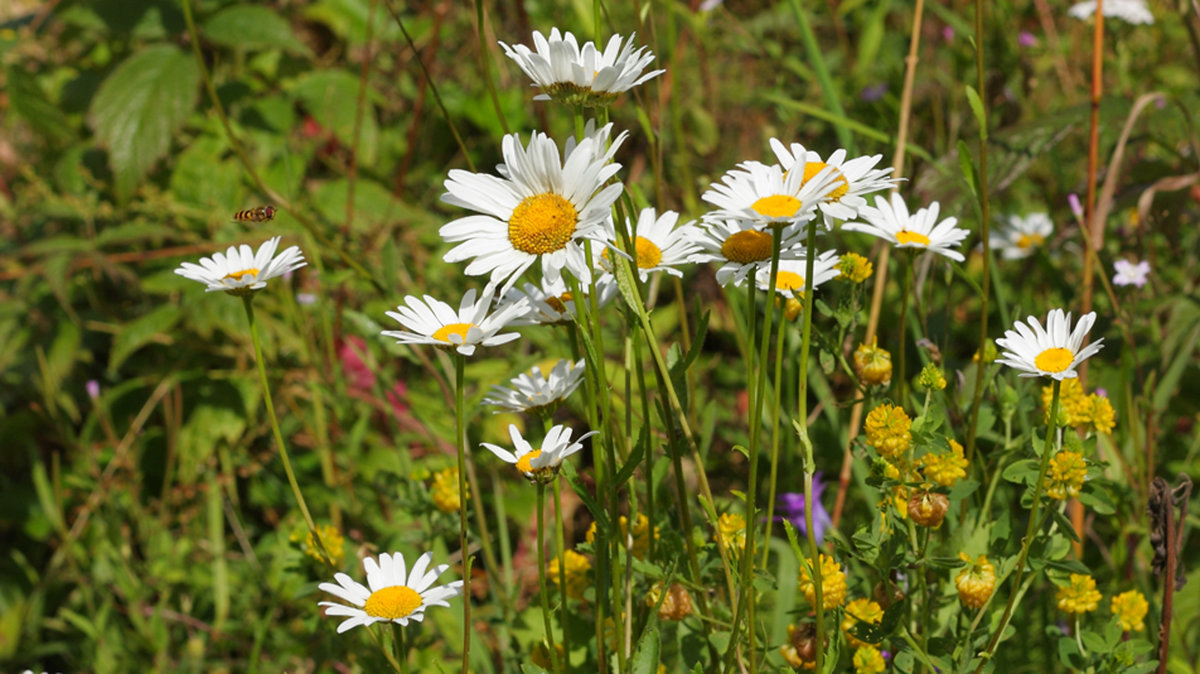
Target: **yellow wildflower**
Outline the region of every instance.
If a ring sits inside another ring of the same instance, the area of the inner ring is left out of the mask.
[[[856,284],[862,283],[869,278],[873,273],[873,267],[871,262],[865,257],[855,253],[845,253],[839,259],[836,268],[840,273],[838,278],[844,279]]]
[[[794,322],[801,314],[803,310],[803,302],[798,298],[791,297],[786,299],[784,306],[784,315],[789,322]]]
[[[822,607],[827,610],[838,607],[844,602],[847,589],[845,573],[833,557],[821,553],[819,557],[821,572],[822,598]],[[802,563],[799,582],[799,586],[810,605],[815,605],[815,588],[807,565]]]
[[[1078,427],[1085,423],[1084,408],[1086,404],[1087,397],[1077,377],[1061,381],[1059,402],[1060,410],[1060,418],[1067,426]],[[1046,385],[1042,389],[1043,420],[1049,424],[1049,413],[1053,398],[1053,385]]]
[[[982,348],[977,350],[973,355],[972,360],[977,363],[981,361],[981,351],[984,364],[989,364],[995,361],[999,355],[995,343],[991,338],[986,339]]]
[[[664,588],[663,582],[659,581],[652,586],[646,596],[645,605],[652,608],[657,606],[657,613],[660,620],[669,621],[677,621],[683,619],[692,614],[693,608],[692,600],[689,592],[680,583],[673,583],[668,587]],[[662,600],[659,605],[660,596]]]
[[[1111,610],[1123,631],[1140,631],[1145,628],[1144,619],[1149,609],[1148,603],[1144,596],[1138,590],[1131,590],[1115,596],[1111,599]]]
[[[951,451],[937,454],[929,453],[920,458],[920,462],[925,478],[931,480],[944,487],[953,487],[958,481],[966,476],[966,470],[968,463],[964,456],[964,451],[962,445],[950,438],[949,443]]]
[[[567,550],[561,558],[565,560],[566,593],[568,597],[578,599],[582,597],[588,584],[588,575],[591,569],[591,564],[587,557],[572,550]],[[560,583],[560,559],[553,559],[548,566],[548,572],[551,580],[557,588]]]
[[[794,668],[815,669],[816,649],[815,625],[809,623],[803,625],[798,628],[793,625],[788,625],[788,637],[784,645],[780,647],[780,654],[788,664]]]
[[[1053,499],[1062,500],[1078,496],[1086,477],[1087,470],[1082,453],[1065,450],[1060,452],[1050,459],[1046,492]]]
[[[958,557],[969,565],[958,574],[955,580],[960,599],[968,608],[980,608],[986,603],[994,590],[996,579],[994,565],[987,561],[986,555],[981,555],[973,561],[966,553],[960,553]]]
[[[644,559],[649,550],[650,536],[650,528],[648,518],[643,514],[639,513],[633,528],[633,540],[631,552],[636,559]],[[622,515],[619,519],[619,525],[621,533],[621,545],[624,545],[626,537],[629,536],[628,518]],[[596,524],[593,520],[586,533],[585,538],[588,543],[594,543],[596,532]],[[659,530],[655,526],[653,534],[656,541],[659,537]]]
[[[1095,581],[1090,575],[1082,574],[1070,574],[1070,584],[1059,588],[1056,595],[1058,609],[1068,613],[1080,614],[1092,611],[1097,608],[1102,597],[1101,593],[1096,588]]]
[[[938,366],[931,362],[924,366],[918,378],[917,384],[921,390],[926,390],[939,391],[945,389],[947,382],[943,373]]]
[[[885,671],[886,667],[886,663],[879,650],[871,646],[867,646],[856,649],[852,662],[855,668],[856,674],[879,674]]]
[[[854,371],[863,384],[872,386],[877,385],[885,386],[890,383],[892,374],[892,365],[890,353],[886,350],[877,346],[875,337],[870,344],[862,343],[856,349],[853,355]]]
[[[431,494],[434,505],[440,511],[448,513],[455,513],[460,510],[459,489],[459,476],[457,467],[451,467],[434,474],[431,489]]]
[[[926,527],[935,528],[941,525],[949,506],[948,497],[944,494],[927,491],[920,491],[912,494],[908,503],[907,511],[909,516],[915,524]]]
[[[895,459],[902,456],[908,451],[911,441],[911,420],[902,408],[885,403],[876,407],[868,414],[865,425],[866,442],[886,458]]]
[[[856,647],[869,646],[870,644],[855,637],[852,633],[854,626],[861,621],[871,624],[878,624],[883,616],[883,609],[878,603],[866,598],[858,598],[848,603],[845,610],[845,617],[842,623],[842,628],[846,633],[847,639],[851,645]]]
[[[530,656],[533,663],[547,671],[553,671],[553,664],[549,655],[549,651],[544,642],[539,641],[534,647]],[[555,648],[559,661],[562,662],[565,655],[564,647],[560,644],[555,643]]]
[[[316,532],[325,550],[335,563],[340,562],[344,555],[344,537],[338,529],[331,525],[317,525]],[[323,563],[326,559],[321,555],[312,531],[304,533],[295,533],[290,538],[294,543],[304,538],[304,553]]]
[[[718,527],[720,531],[720,541],[727,549],[732,549],[734,554],[740,554],[745,545],[746,523],[742,516],[735,513],[724,513],[719,518]]]
[[[1086,398],[1080,410],[1080,415],[1083,419],[1082,426],[1097,434],[1111,434],[1115,426],[1115,412],[1108,398],[1094,393]]]

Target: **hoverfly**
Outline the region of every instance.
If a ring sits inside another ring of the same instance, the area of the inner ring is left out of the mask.
[[[273,206],[260,206],[255,208],[242,210],[234,214],[233,219],[237,221],[253,222],[258,223],[269,221],[274,218],[276,210]]]

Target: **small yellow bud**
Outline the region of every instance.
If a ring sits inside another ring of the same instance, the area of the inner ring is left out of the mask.
[[[890,383],[892,374],[892,365],[890,353],[886,350],[877,346],[874,337],[869,345],[863,343],[858,346],[853,355],[854,368],[857,375],[864,384],[885,386]]]

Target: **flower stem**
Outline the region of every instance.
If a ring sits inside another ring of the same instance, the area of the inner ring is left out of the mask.
[[[570,668],[570,649],[567,625],[568,603],[565,556],[565,540],[564,525],[562,515],[562,503],[560,482],[556,477],[553,483],[553,488],[555,523],[556,549],[559,556],[559,587],[561,604],[559,621],[562,632],[563,658],[563,667],[564,671]]]
[[[816,218],[808,223],[806,243],[805,296],[802,312],[802,338],[799,369],[798,394],[798,411],[796,419],[796,426],[804,454],[804,513],[806,534],[809,544],[812,568],[810,576],[814,585],[815,622],[816,632],[815,671],[821,672],[824,655],[824,616],[822,578],[819,548],[816,540],[813,519],[813,478],[815,471],[815,462],[812,443],[808,433],[808,371],[811,342],[814,284],[809,281],[813,278],[816,253],[814,246],[816,233]]]
[[[906,405],[908,394],[908,380],[906,368],[906,357],[907,317],[910,300],[913,270],[913,255],[907,253],[901,255],[904,272],[902,292],[897,353],[898,366],[896,371],[898,387],[898,403],[902,408]]]
[[[555,672],[563,671],[554,643],[549,606],[549,597],[546,581],[546,559],[544,549],[544,506],[545,484],[539,481],[536,486],[536,548],[539,584],[539,593],[545,633],[544,643],[548,651],[548,655]],[[560,572],[565,568],[565,559],[559,563]]]
[[[471,594],[470,590],[471,572],[471,561],[468,547],[466,502],[467,498],[465,461],[466,445],[465,411],[464,404],[464,382],[465,356],[457,353],[453,355],[455,368],[455,406],[457,459],[459,491],[460,541],[460,553],[462,557],[463,579],[463,629],[462,674],[470,674],[469,657],[471,635]]]
[[[325,548],[294,473],[275,411],[260,341],[255,319],[252,302],[253,296],[248,294],[241,297],[248,321],[266,408],[283,466],[290,486],[309,531],[325,563],[333,570],[337,570],[336,564]]]
[[[1037,518],[1047,470],[1052,449],[1052,443],[1057,423],[1060,396],[1061,380],[1055,379],[1054,383],[1047,430],[1042,451],[1042,457],[1029,520],[1016,567],[1013,573],[1012,593],[1010,595],[1000,622],[982,655],[982,659],[974,674],[979,674],[990,659],[1001,638],[1015,607],[1021,579],[1038,523]]]

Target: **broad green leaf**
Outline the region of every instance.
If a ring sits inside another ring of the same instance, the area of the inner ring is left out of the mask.
[[[211,17],[202,24],[201,31],[208,39],[225,46],[239,48],[262,48],[277,47],[296,53],[307,55],[310,50],[295,37],[288,22],[269,8],[258,5],[235,5],[219,12]]]
[[[125,201],[152,167],[170,148],[173,135],[195,107],[200,79],[198,66],[190,54],[172,45],[156,45],[139,50],[119,65],[101,85],[91,105],[88,118],[101,145],[107,148],[114,178],[118,200]]]
[[[660,642],[658,629],[652,626],[645,630],[638,642],[632,663],[632,671],[636,674],[651,674],[657,671],[660,648]]]
[[[348,147],[353,144],[359,94],[359,78],[341,70],[319,70],[304,74],[292,83],[289,90],[318,123],[332,131],[339,142]],[[361,119],[361,126],[358,144],[358,157],[361,164],[370,165],[374,163],[379,143],[379,131],[371,103],[381,100],[380,95],[368,86],[363,99],[364,110]]]
[[[55,142],[71,138],[72,132],[69,123],[59,108],[50,102],[30,70],[12,64],[7,70],[7,91],[12,109],[17,115],[23,118],[37,131]]]
[[[970,190],[971,194],[977,198],[978,194],[978,176],[973,162],[973,158],[967,145],[964,141],[960,139],[957,144],[958,150],[958,157],[960,168],[963,178]]]
[[[172,304],[165,304],[125,325],[114,339],[109,364],[109,372],[114,374],[125,360],[160,334],[169,330],[181,317],[180,308]]]

